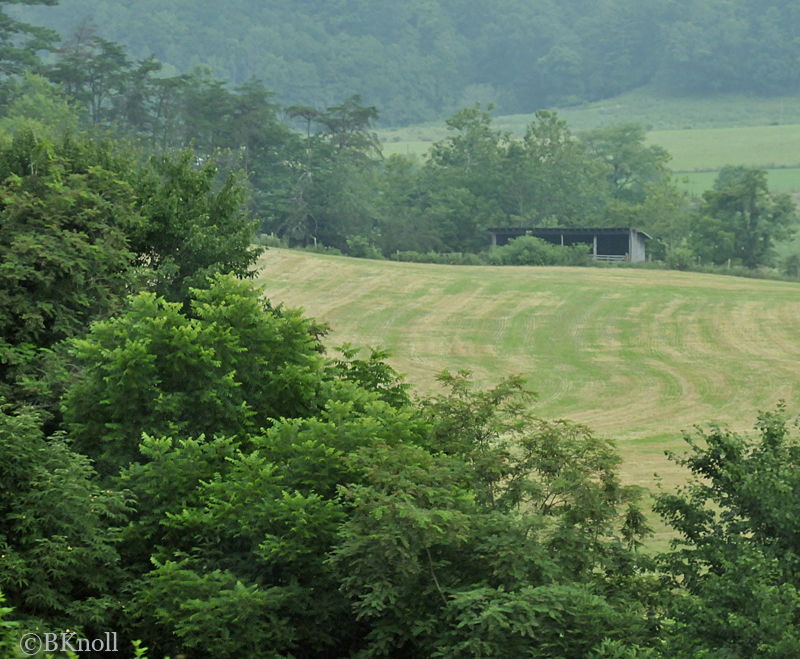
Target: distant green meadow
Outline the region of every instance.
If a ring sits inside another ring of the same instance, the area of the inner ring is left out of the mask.
[[[654,131],[647,134],[648,143],[664,147],[671,155],[670,167],[679,174],[690,172],[688,188],[694,192],[700,192],[711,187],[717,171],[726,165],[741,165],[769,169],[770,188],[777,191],[800,192],[800,124],[791,125],[687,130]],[[432,142],[390,142],[383,145],[384,155],[398,154],[424,158]]]
[[[717,170],[726,165],[743,165],[768,169],[785,167],[800,168],[800,124],[788,125],[649,132],[647,142],[664,147],[672,156],[670,167],[677,172],[712,170]]]
[[[800,194],[800,168],[785,168],[781,169],[767,169],[769,188],[773,191]],[[695,194],[700,194],[704,191],[710,189],[713,185],[718,173],[717,171],[708,171],[704,172],[684,172],[676,173],[676,177],[680,186]]]
[[[650,131],[711,129],[747,126],[773,126],[800,124],[800,95],[763,98],[732,94],[698,97],[693,96],[675,97],[651,88],[645,87],[619,96],[594,103],[555,109],[560,118],[565,119],[574,133],[615,123],[640,123]],[[396,128],[381,128],[378,132],[383,142],[429,142],[439,140],[448,133],[444,120]],[[508,131],[518,137],[524,135],[526,127],[535,119],[533,114],[508,114],[500,107],[493,111],[495,118],[493,125],[499,130]]]
[[[574,133],[614,123],[627,122],[641,123],[649,129],[648,142],[666,148],[672,156],[670,167],[677,173],[691,172],[688,188],[696,194],[712,186],[716,171],[727,165],[742,165],[768,169],[771,189],[786,192],[800,192],[800,96],[766,98],[757,98],[727,94],[714,97],[671,97],[646,88],[593,104],[556,110],[568,123]],[[379,131],[385,155],[398,154],[423,158],[433,142],[448,136],[447,127],[442,122]],[[535,116],[531,115],[497,116],[494,122],[495,127],[521,137]]]

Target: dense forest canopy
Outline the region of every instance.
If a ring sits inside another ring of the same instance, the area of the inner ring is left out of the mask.
[[[798,91],[800,67],[800,4],[787,0],[610,0],[603,2],[536,0],[405,0],[394,2],[300,0],[290,3],[273,0],[229,0],[223,12],[213,0],[163,3],[156,0],[63,0],[57,7],[13,6],[7,10],[13,17],[57,30],[66,40],[87,20],[104,38],[126,44],[133,58],[144,59],[153,54],[168,65],[167,73],[190,72],[195,66],[209,66],[216,76],[237,86],[256,76],[284,102],[325,108],[355,93],[379,108],[384,124],[395,125],[440,117],[475,101],[494,100],[502,113],[532,112],[539,108],[607,98],[645,84],[660,84],[678,93],[743,92],[757,94],[790,94]]]

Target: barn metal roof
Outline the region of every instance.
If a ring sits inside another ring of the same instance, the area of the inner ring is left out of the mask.
[[[649,235],[637,228],[629,227],[605,228],[578,228],[544,227],[529,228],[519,227],[499,227],[495,228],[488,228],[487,231],[501,235],[524,235],[529,232],[534,236],[539,235],[596,235],[600,234],[611,235],[627,235],[632,231],[639,233],[646,239],[653,239]]]

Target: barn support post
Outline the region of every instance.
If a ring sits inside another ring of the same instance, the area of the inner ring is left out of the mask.
[[[593,257],[596,261],[597,254],[597,234],[593,235]]]
[[[492,247],[496,247],[497,245],[497,237],[495,232],[492,232]]]
[[[561,247],[562,246],[563,248],[564,244],[564,237],[562,233],[560,236]]]

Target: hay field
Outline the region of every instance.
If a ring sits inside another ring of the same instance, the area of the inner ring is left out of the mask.
[[[800,284],[687,273],[623,269],[573,268],[463,267],[371,261],[271,249],[262,257],[260,280],[271,300],[299,308],[334,327],[327,345],[346,343],[387,347],[394,353],[391,361],[423,394],[435,390],[434,375],[443,369],[471,369],[482,384],[492,383],[504,374],[522,373],[539,394],[538,411],[543,416],[572,418],[622,441],[650,442],[677,437],[681,430],[706,421],[721,422],[742,430],[752,427],[757,410],[772,407],[780,398],[800,413]]]
[[[687,273],[623,269],[573,268],[465,267],[371,261],[271,249],[262,258],[259,282],[273,301],[304,308],[307,314],[329,323],[334,328],[326,343],[333,347],[344,342],[390,348],[394,356],[389,360],[422,394],[436,391],[435,374],[444,369],[472,369],[481,385],[490,385],[506,374],[522,373],[539,396],[535,411],[543,417],[574,419],[619,442],[625,482],[672,488],[686,476],[664,458],[665,449],[684,451],[680,431],[713,421],[743,431],[752,430],[758,410],[772,408],[782,398],[793,413],[800,413],[800,284]],[[650,546],[665,549],[670,533],[655,519],[650,519],[659,532]]]

